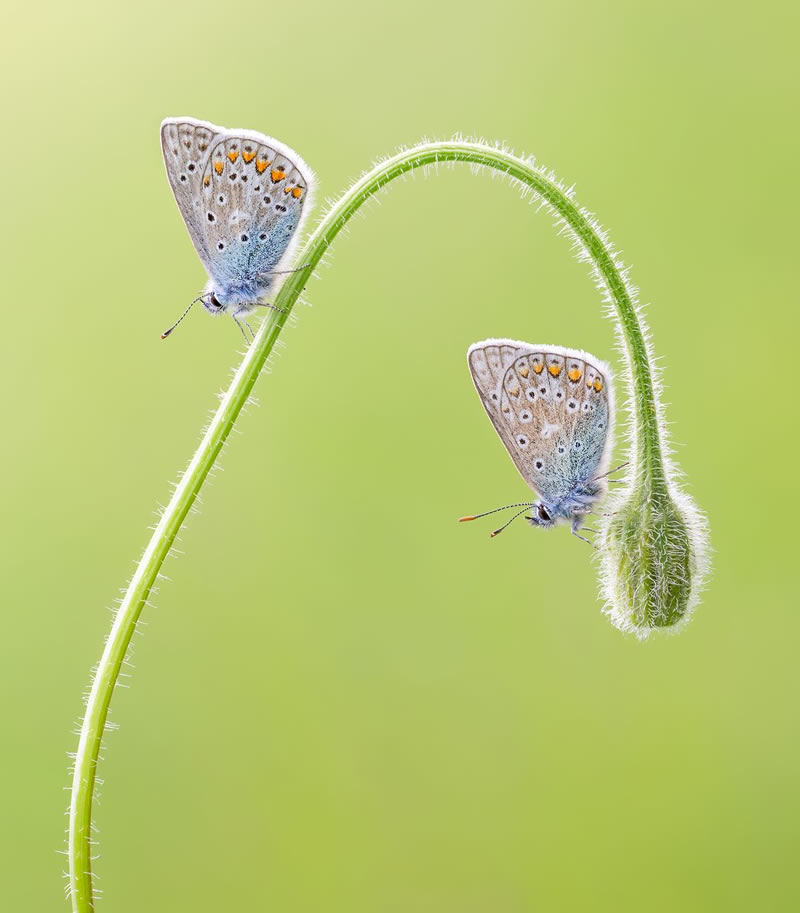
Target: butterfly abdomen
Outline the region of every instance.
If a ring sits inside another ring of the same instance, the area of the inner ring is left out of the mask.
[[[592,506],[596,502],[605,494],[606,488],[602,481],[583,483],[579,482],[573,486],[566,496],[553,505],[548,505],[548,509],[553,517],[562,520],[573,520],[575,516],[588,512]]]

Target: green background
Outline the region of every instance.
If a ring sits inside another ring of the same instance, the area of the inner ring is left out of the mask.
[[[321,200],[334,197],[375,159],[417,139],[462,133],[496,139],[553,167],[610,230],[641,288],[664,376],[671,428],[688,487],[711,519],[715,572],[695,619],[683,634],[642,644],[618,633],[601,614],[590,551],[563,529],[547,534],[518,526],[490,542],[491,521],[458,527],[457,516],[523,498],[527,492],[480,407],[465,366],[466,346],[490,335],[577,346],[618,362],[595,288],[549,221],[501,180],[455,168],[397,183],[340,237],[256,393],[261,405],[245,414],[183,540],[135,650],[132,688],[116,693],[103,764],[98,872],[106,911],[225,910],[462,913],[490,911],[739,911],[791,909],[800,899],[796,868],[800,826],[796,562],[797,106],[796,3],[729,3],[297,4],[145,3],[18,4],[6,10],[0,37],[3,327],[0,348],[3,396],[0,690],[2,694],[2,909],[60,910],[68,759],[82,695],[110,624],[109,608],[146,543],[147,528],[190,454],[242,345],[234,324],[194,313],[166,343],[158,337],[205,281],[164,178],[157,133],[162,116],[185,114],[274,134],[299,151],[318,173]]]

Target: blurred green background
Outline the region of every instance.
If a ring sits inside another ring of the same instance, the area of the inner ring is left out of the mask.
[[[552,166],[611,231],[641,288],[665,380],[669,420],[689,488],[711,519],[715,574],[694,621],[683,635],[642,644],[621,635],[601,615],[590,551],[563,529],[549,535],[518,526],[491,542],[488,525],[457,526],[457,516],[523,498],[527,492],[480,407],[465,366],[466,346],[489,335],[559,343],[613,358],[613,331],[591,282],[549,222],[505,183],[461,169],[399,182],[337,241],[257,395],[187,531],[135,650],[132,689],[117,692],[101,775],[99,882],[107,911],[224,910],[463,913],[542,910],[689,911],[787,910],[797,904],[798,790],[796,523],[792,458],[799,444],[795,394],[798,85],[796,4],[522,2],[470,7],[439,3],[238,5],[141,3],[18,4],[6,12],[0,44],[3,197],[0,218],[4,320],[0,356],[5,407],[2,471],[2,823],[3,909],[59,910],[71,729],[111,620],[108,611],[144,546],[155,511],[190,455],[242,345],[234,324],[195,313],[166,344],[158,337],[205,281],[163,174],[157,131],[162,116],[184,114],[268,132],[296,148],[317,171],[322,198],[333,197],[375,159],[406,143],[460,132],[502,140]]]

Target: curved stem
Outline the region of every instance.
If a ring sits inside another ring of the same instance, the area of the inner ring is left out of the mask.
[[[256,334],[194,455],[156,527],[120,605],[89,692],[74,767],[70,813],[68,849],[72,906],[74,913],[89,913],[94,907],[91,867],[92,804],[98,758],[110,702],[136,625],[161,568],[184,521],[229,434],[281,332],[291,310],[319,260],[344,225],[369,198],[394,179],[419,167],[445,162],[463,162],[503,172],[543,200],[584,251],[615,308],[624,340],[634,387],[634,427],[638,429],[637,456],[640,471],[656,488],[664,478],[655,388],[646,345],[635,306],[633,294],[615,260],[612,249],[589,215],[572,201],[571,194],[554,177],[534,165],[503,150],[478,143],[447,141],[423,144],[400,153],[378,165],[357,181],[328,211],[296,260],[307,267],[288,277],[274,303],[284,312],[272,311]]]

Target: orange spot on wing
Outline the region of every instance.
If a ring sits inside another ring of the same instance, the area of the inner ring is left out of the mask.
[[[292,193],[293,197],[298,198],[300,198],[302,194],[303,190],[299,187],[296,187],[292,189]]]
[[[533,365],[533,369],[536,374],[539,375],[542,373],[544,365],[541,363],[536,363]]]
[[[548,366],[548,372],[554,377],[558,377],[562,370],[562,366],[557,364],[552,364]]]
[[[593,387],[596,392],[600,392],[601,391],[603,387],[603,383],[602,382],[599,378],[595,378],[593,385]]]
[[[528,366],[524,365],[518,368],[518,372],[523,378],[527,378],[529,375],[529,371]]]
[[[205,175],[203,179],[203,186],[208,187],[211,181],[211,179],[210,175]]]
[[[215,161],[213,165],[215,171],[219,176],[223,173],[224,163],[220,161]]]
[[[577,368],[573,368],[568,372],[568,376],[571,381],[575,383],[580,379],[581,375],[581,371]]]
[[[261,159],[256,162],[256,168],[259,174],[263,173],[266,169],[271,163],[269,160]]]
[[[249,164],[255,157],[256,153],[252,152],[248,153],[249,152],[243,152],[242,157],[245,162]]]
[[[235,162],[239,155],[238,151],[234,150],[230,150],[227,155],[228,159],[233,163]]]
[[[286,178],[286,174],[283,170],[276,169],[271,172],[272,183],[276,183]]]

